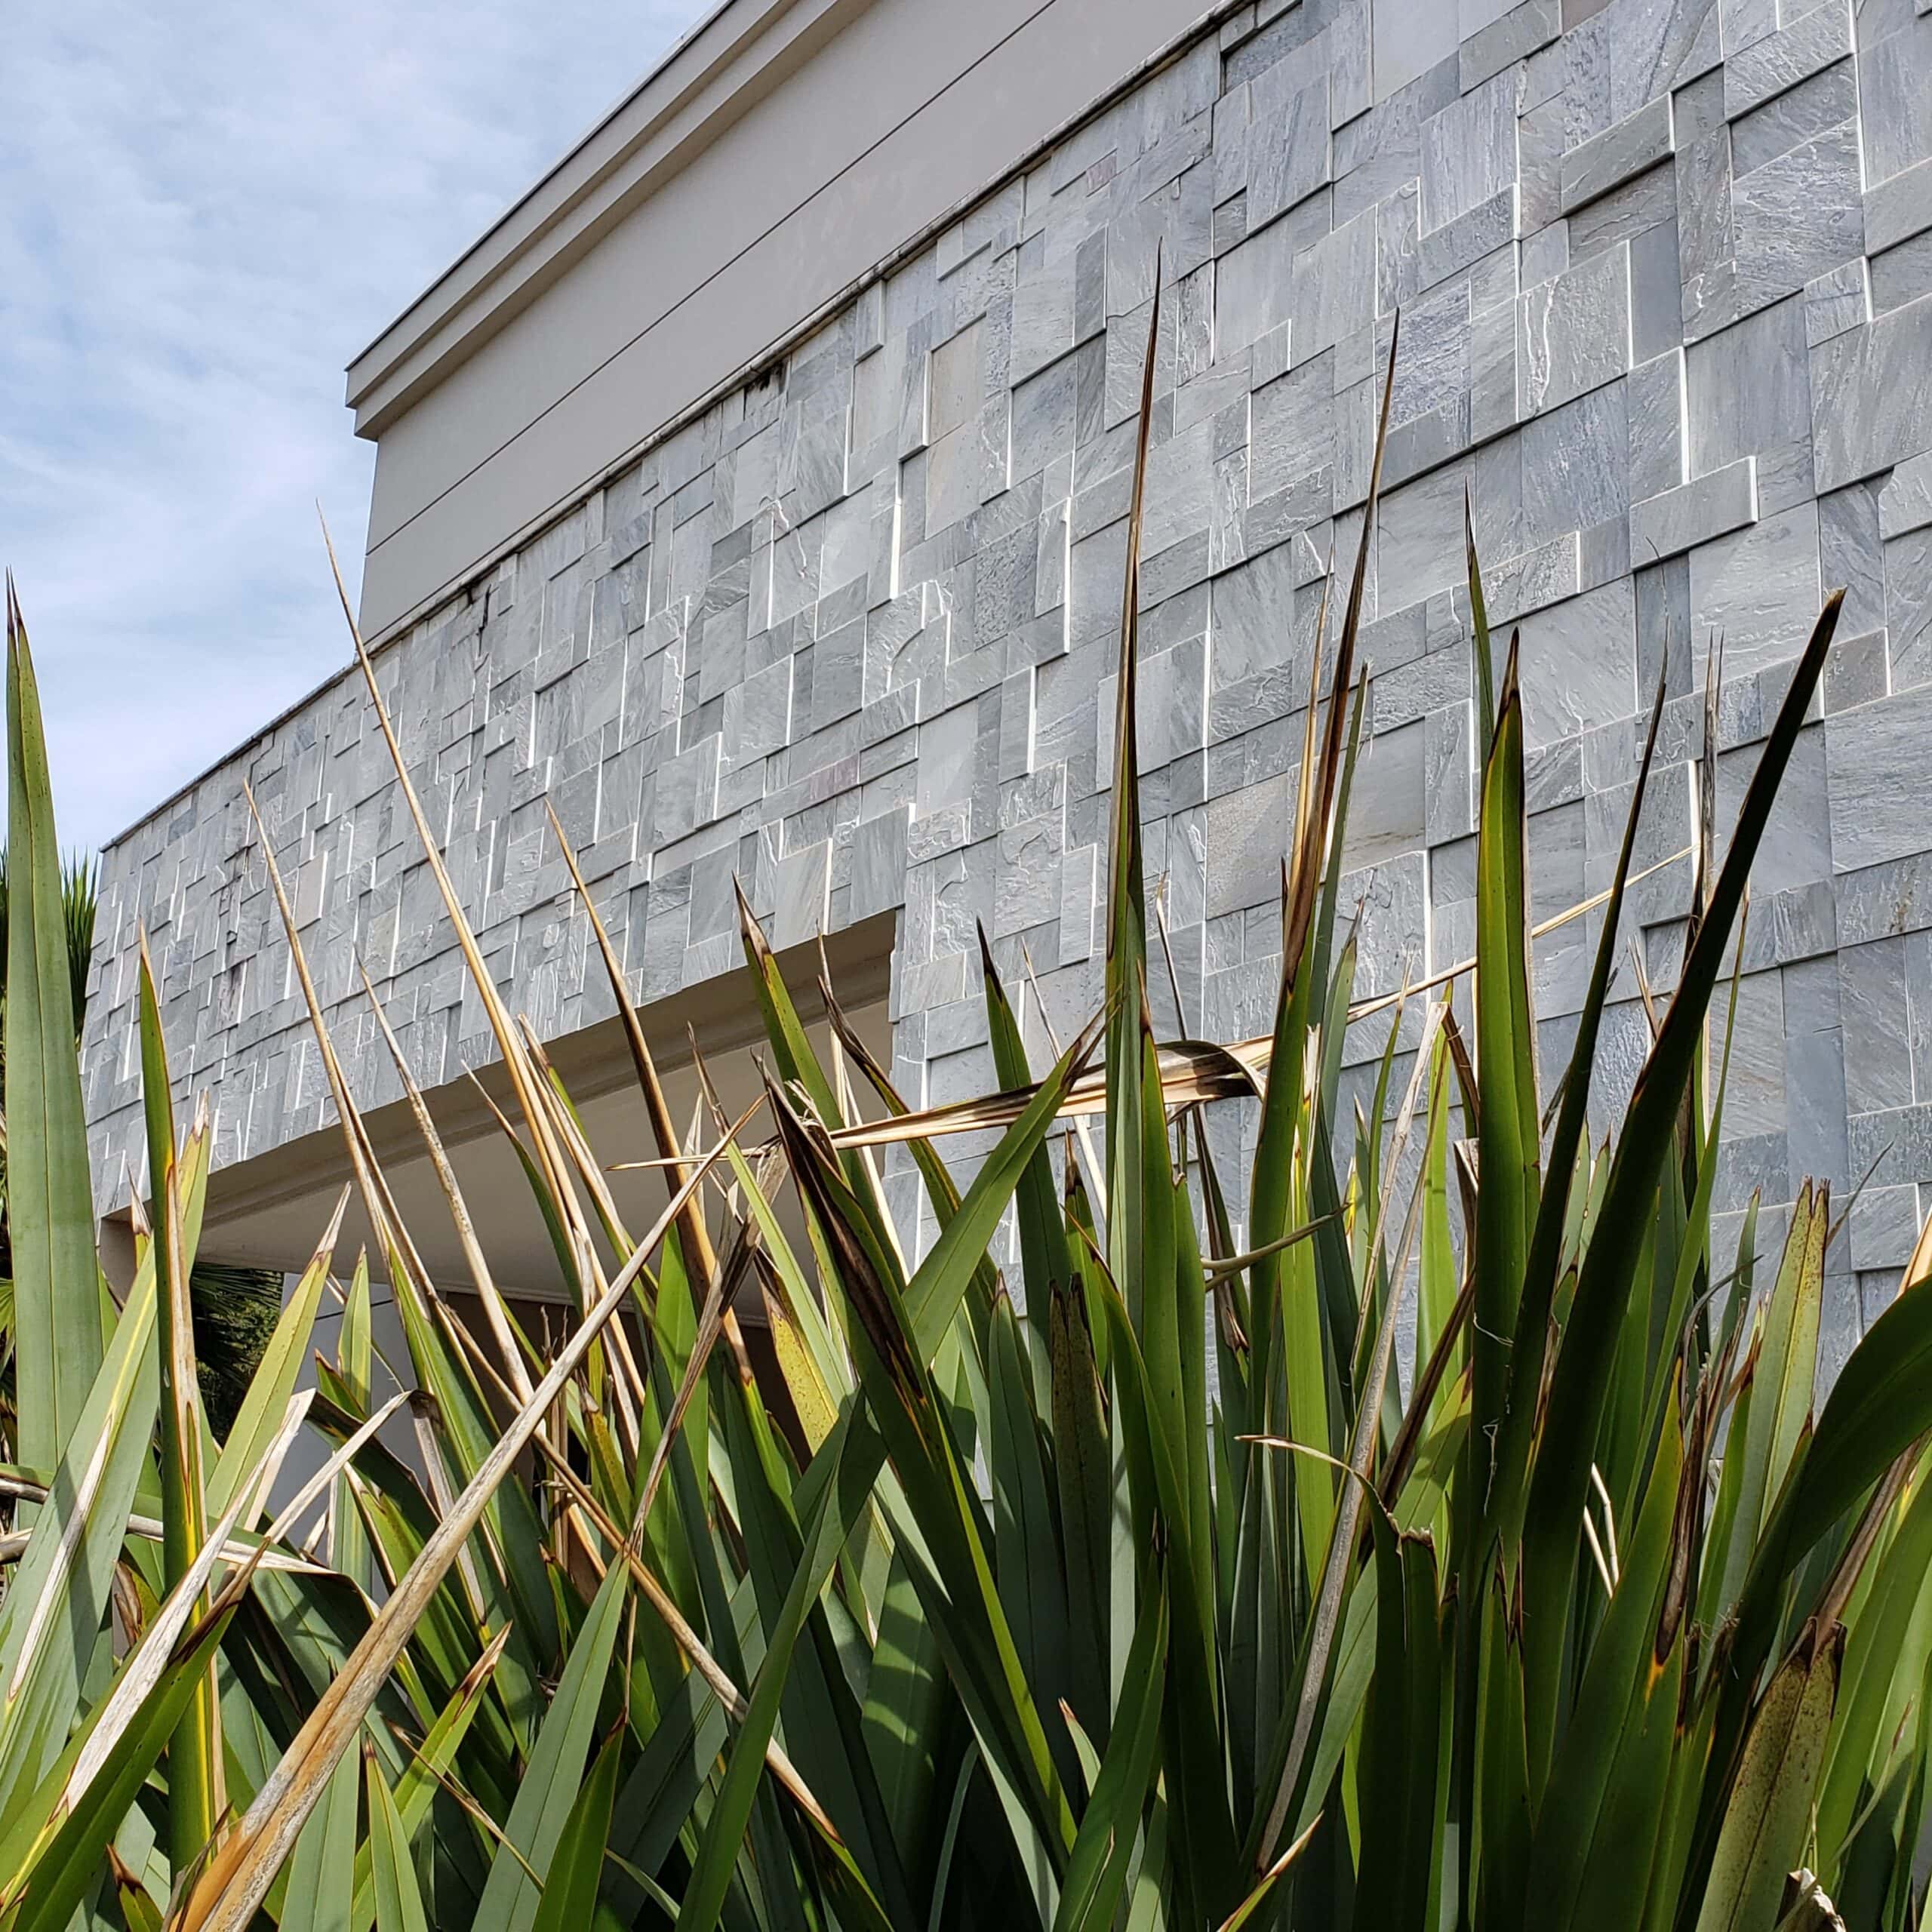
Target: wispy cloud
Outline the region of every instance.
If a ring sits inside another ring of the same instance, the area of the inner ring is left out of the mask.
[[[29,8],[8,23],[7,114],[0,117],[0,554],[17,572],[42,680],[63,843],[97,844],[133,821],[344,661],[346,650],[312,507],[322,503],[346,565],[361,555],[372,448],[354,438],[342,403],[343,364],[696,19],[711,0],[342,0],[268,7],[220,0],[167,8],[100,0],[84,8]]]

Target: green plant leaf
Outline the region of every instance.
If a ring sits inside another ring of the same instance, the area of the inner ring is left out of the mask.
[[[372,1750],[365,1758],[376,1911],[376,1932],[428,1932],[427,1921],[417,1878],[395,1804]]]
[[[1823,1761],[1837,1688],[1843,1633],[1823,1634],[1809,1629],[1775,1676],[1753,1724],[1727,1808],[1697,1923],[1697,1932],[1756,1932],[1779,1919],[1788,1875],[1801,1863],[1817,1779]]]
[[[78,1032],[51,785],[37,685],[26,630],[10,573],[6,580],[9,794],[4,1055],[7,1128],[6,1208],[13,1266],[16,1453],[22,1463],[51,1468],[60,1460],[86,1408],[104,1355],[88,1148],[75,1042]]]
[[[0,1615],[0,1817],[5,1817],[50,1769],[67,1736],[106,1618],[113,1571],[140,1478],[145,1474],[159,1393],[152,1341],[155,1313],[152,1253],[140,1272],[61,1462]]]
[[[537,1920],[543,1882],[579,1792],[621,1622],[629,1573],[623,1564],[611,1564],[570,1651],[504,1828],[506,1841],[494,1857],[475,1924],[477,1932],[528,1932]]]
[[[289,1884],[280,1923],[280,1932],[351,1932],[355,1899],[358,1812],[361,1798],[360,1769],[356,1754],[349,1752],[337,1762],[321,1803],[302,1831],[289,1867]]]
[[[540,1903],[533,1921],[533,1932],[580,1932],[591,1925],[595,1915],[622,1763],[622,1732],[614,1732],[596,1755],[589,1776],[577,1793],[550,1858]]]
[[[1523,1547],[1524,1636],[1527,1697],[1542,1737],[1548,1737],[1557,1700],[1579,1561],[1577,1535],[1623,1326],[1653,1201],[1675,1138],[1672,1132],[1703,1040],[1704,1021],[1755,856],[1835,632],[1843,593],[1835,593],[1821,611],[1746,791],[1721,870],[1669,1007],[1632,1098],[1563,1331],[1529,1487]]]
[[[1168,1629],[1167,1593],[1157,1575],[1152,1582],[1129,1653],[1122,1701],[1074,1844],[1053,1932],[1100,1932],[1112,1926],[1126,1884],[1141,1815],[1158,1758]]]

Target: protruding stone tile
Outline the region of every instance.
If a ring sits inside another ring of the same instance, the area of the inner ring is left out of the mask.
[[[1667,93],[1645,104],[1635,113],[1571,149],[1563,156],[1561,174],[1561,208],[1566,217],[1613,191],[1669,157],[1675,149],[1672,97]]]
[[[1701,546],[1690,553],[1691,614],[1697,636],[1715,632],[1724,638],[1726,670],[1733,675],[1754,671],[1798,654],[1815,621],[1821,600],[1817,517],[1815,506],[1807,503]]]
[[[1512,75],[1500,74],[1461,95],[1423,125],[1421,144],[1422,214],[1424,232],[1433,231],[1492,200],[1515,184],[1518,172],[1515,91]]]
[[[1925,160],[1868,188],[1864,196],[1864,220],[1867,251],[1875,255],[1895,247],[1932,227],[1932,159]]]
[[[1258,229],[1327,182],[1331,176],[1328,75],[1305,80],[1285,63],[1257,76],[1251,87],[1253,122],[1259,137],[1250,141],[1247,185],[1247,221]]]
[[[1850,55],[1852,50],[1850,9],[1845,0],[1826,0],[1826,3],[1801,14],[1781,30],[1769,33],[1730,53],[1724,67],[1725,110],[1734,120]]]
[[[1885,546],[1885,600],[1893,686],[1895,691],[1912,690],[1932,681],[1932,528],[1909,531]]]
[[[1932,446],[1932,385],[1924,380],[1924,370],[1932,367],[1932,301],[1904,307],[1818,346],[1812,352],[1813,415],[1817,488],[1825,492],[1884,470]]]
[[[719,739],[715,735],[701,739],[688,750],[662,763],[655,771],[653,844],[661,847],[682,837],[710,820],[714,808],[718,778]]]
[[[1866,182],[1880,184],[1932,158],[1932,15],[1921,14],[1909,24],[1877,40],[1866,38],[1860,47],[1859,76]]]
[[[1601,718],[1628,715],[1636,707],[1634,592],[1627,578],[1528,616],[1522,621],[1520,669],[1524,700],[1526,742],[1540,745],[1560,740]]]
[[[1756,459],[1748,457],[1718,471],[1632,505],[1629,515],[1632,556],[1646,563],[1660,561],[1742,528],[1755,521],[1757,515]]]
[[[1623,375],[1629,363],[1630,301],[1628,246],[1615,249],[1524,294],[1517,304],[1519,334],[1518,409],[1525,417],[1547,411]]]
[[[1483,23],[1474,26],[1467,9],[1470,1],[1465,0],[1458,54],[1460,85],[1466,93],[1556,41],[1562,30],[1561,0],[1525,0],[1503,11],[1503,0],[1482,0]]]
[[[1529,613],[1577,596],[1582,588],[1580,533],[1572,532],[1536,549],[1484,568],[1484,589],[1491,625],[1506,623]]]
[[[1438,0],[1377,0],[1373,8],[1372,69],[1375,100],[1386,100],[1441,61],[1453,58],[1457,51],[1458,24],[1455,8]]]
[[[830,841],[823,840],[778,860],[774,870],[774,894],[771,941],[777,949],[800,944],[826,930],[829,874]]]
[[[1922,746],[1932,726],[1932,687],[1926,687],[1829,717],[1824,728],[1827,750],[1827,782],[1835,863],[1842,872],[1915,857],[1927,845],[1924,788],[1915,781],[1915,746]]]
[[[1871,309],[1867,267],[1863,257],[1826,272],[1807,285],[1804,294],[1807,345],[1814,348],[1870,321]],[[1927,189],[1932,192],[1932,178],[1927,178]]]
[[[1932,450],[1909,458],[1896,466],[1877,495],[1879,536],[1887,541],[1932,525]]]
[[[1865,945],[1841,947],[1835,958],[1844,1035],[1847,1106],[1855,1113],[1910,1104],[1915,1097],[1908,1004],[1906,999],[1906,940],[1895,937]]]
[[[1857,124],[1847,121],[1734,180],[1731,195],[1737,265],[1737,312],[1744,314],[1803,288],[1810,279],[1857,255],[1863,248],[1862,206],[1855,192],[1860,170]]]

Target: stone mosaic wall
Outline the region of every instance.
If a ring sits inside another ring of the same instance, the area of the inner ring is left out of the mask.
[[[1630,795],[1638,700],[1663,674],[1673,696],[1639,860],[1687,843],[1707,641],[1723,636],[1721,798],[1730,810],[1824,586],[1849,586],[1841,645],[1757,873],[1718,1206],[1788,1201],[1804,1174],[1871,1183],[1853,1214],[1831,1303],[1840,1342],[1909,1247],[1932,1167],[1932,825],[1921,775],[1932,716],[1932,0],[1259,0],[1005,186],[764,375],[654,450],[388,651],[381,671],[491,962],[547,1035],[601,1017],[601,977],[568,912],[540,801],[561,811],[643,995],[660,995],[733,967],[734,872],[781,944],[897,908],[897,1060],[908,1091],[937,1103],[988,1082],[974,922],[1069,1026],[1094,998],[1112,684],[1134,401],[1158,243],[1168,266],[1145,553],[1143,798],[1149,872],[1162,882],[1186,1029],[1226,1038],[1264,1029],[1277,971],[1276,888],[1324,560],[1357,540],[1381,359],[1399,305],[1403,349],[1368,604],[1374,733],[1348,852],[1366,992],[1465,955],[1472,931],[1471,666],[1460,580],[1465,493],[1488,565],[1492,617],[1521,626],[1539,917],[1603,884]],[[153,934],[179,1066],[217,1094],[223,1161],[239,1160],[321,1125],[327,1105],[238,785],[251,778],[272,827],[359,1094],[380,1103],[395,1085],[350,986],[359,949],[428,1083],[490,1054],[357,680],[343,678],[109,854],[86,1078],[103,1198],[140,1167],[131,1020],[136,920]],[[1541,945],[1536,971],[1546,1055],[1561,1051],[1595,935],[1580,923]],[[1669,985],[1687,882],[1680,865],[1638,888],[1631,936],[1657,986]],[[1629,1079],[1644,1035],[1627,970],[1599,1081],[1606,1095]]]

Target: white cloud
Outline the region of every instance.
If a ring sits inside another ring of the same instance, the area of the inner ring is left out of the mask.
[[[354,438],[343,402],[343,365],[705,11],[711,0],[557,0],[465,7],[451,0],[297,0],[281,7],[214,0],[165,9],[102,0],[85,8],[30,8],[8,23],[7,112],[0,117],[0,555],[17,572],[42,685],[63,844],[95,844],[113,836],[343,664],[347,653],[313,508],[322,503],[347,570],[360,560],[373,447]]]

